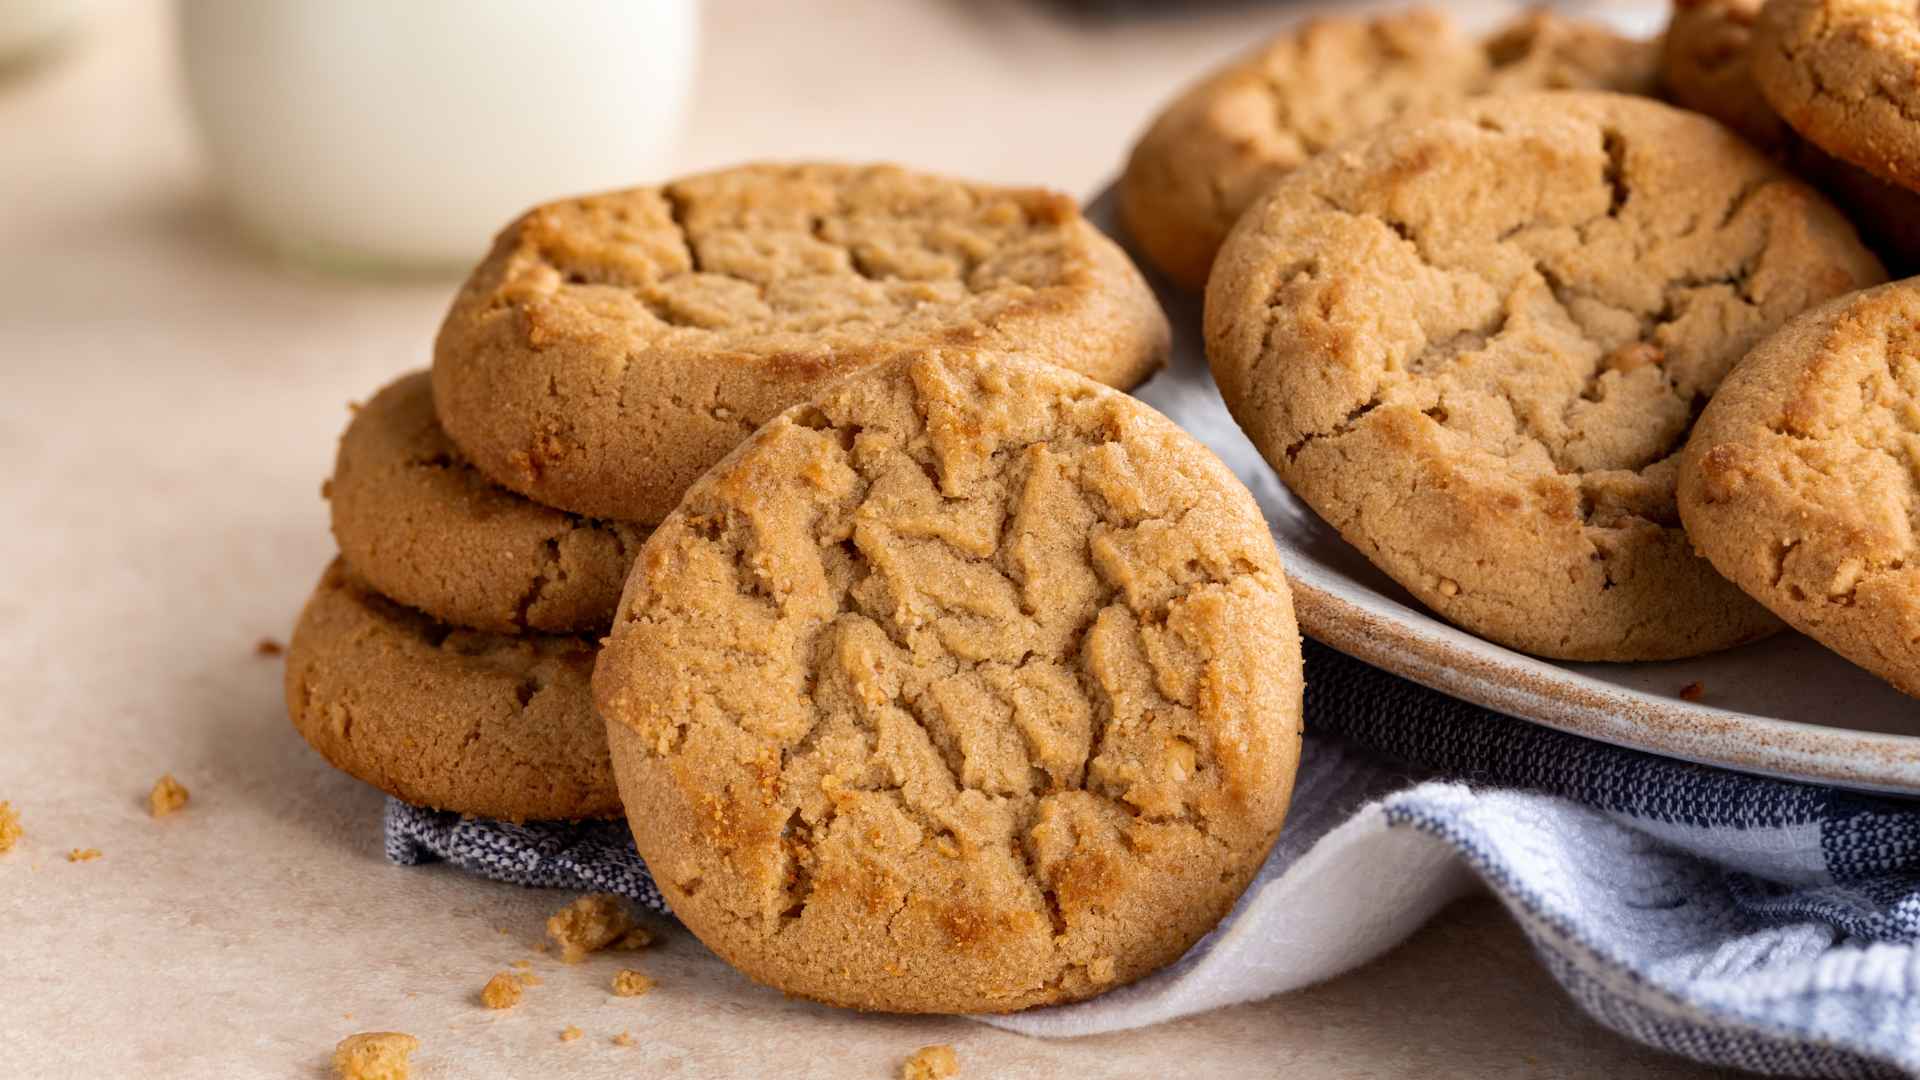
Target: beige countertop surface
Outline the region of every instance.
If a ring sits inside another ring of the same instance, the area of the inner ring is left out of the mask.
[[[109,5],[95,32],[56,61],[0,75],[0,516],[0,792],[23,813],[27,837],[0,861],[0,1073],[18,1077],[322,1077],[334,1041],[356,1030],[399,1029],[420,1037],[416,1076],[884,1076],[922,1043],[953,1042],[967,1077],[1139,1076],[1688,1076],[1700,1070],[1630,1045],[1587,1020],[1552,985],[1503,911],[1484,897],[1460,903],[1379,963],[1314,989],[1134,1032],[1057,1043],[1023,1038],[961,1019],[863,1016],[790,1000],[739,978],[682,931],[641,959],[660,987],[640,1000],[607,995],[614,959],[564,967],[532,952],[544,915],[568,898],[382,860],[379,794],[329,770],[287,726],[277,658],[255,655],[261,638],[281,638],[333,549],[319,492],[348,403],[426,358],[451,282],[342,280],[269,264],[230,234],[209,195],[178,93],[167,9],[152,1]],[[1022,3],[855,0],[777,5],[727,0],[710,5],[697,105],[682,157],[689,168],[766,154],[878,158],[1086,192],[1111,174],[1142,117],[1180,80],[1299,10],[1248,6],[1189,20],[1086,25]],[[529,956],[545,982],[509,1013],[481,1009],[476,993],[490,974]],[[190,808],[164,821],[147,817],[144,794],[168,770],[193,789]],[[91,846],[102,858],[70,864],[67,851]]]

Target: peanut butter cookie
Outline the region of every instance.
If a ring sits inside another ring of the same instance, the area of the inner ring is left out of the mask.
[[[589,680],[596,647],[583,638],[542,635],[496,635],[450,628],[373,593],[337,560],[325,573],[301,617],[288,652],[285,687],[289,714],[296,729],[334,766],[406,802],[508,821],[616,816],[620,809],[600,721],[593,712]]]
[[[1753,29],[1764,0],[1678,0],[1663,40],[1661,71],[1663,92],[1671,102],[1718,119],[1760,149],[1776,157],[1828,194],[1855,222],[1863,239],[1888,265],[1905,270],[1920,269],[1920,194],[1888,183],[1858,167],[1835,158],[1798,136],[1773,110],[1754,79],[1750,59]]]
[[[1691,553],[1674,508],[1674,460],[1700,408],[1746,349],[1803,309],[1883,279],[1881,267],[1827,201],[1717,123],[1644,98],[1567,91],[1479,99],[1448,115],[1403,121],[1295,171],[1244,217],[1225,247],[1206,296],[1205,339],[1213,371],[1230,410],[1284,481],[1368,557],[1442,617],[1501,644],[1545,656],[1586,660],[1680,658],[1768,635],[1776,620]]]
[[[1804,137],[1827,152],[1907,189],[1920,190],[1920,11],[1911,0],[1768,0],[1756,25],[1752,63],[1755,78],[1774,110]]]
[[[824,383],[906,346],[1010,347],[1126,389],[1165,361],[1169,327],[1143,279],[1119,248],[1084,221],[1070,198],[1047,191],[990,187],[883,166],[752,165],[646,188],[559,202],[536,208],[508,227],[457,298],[439,334],[433,374],[437,408],[448,433],[482,471],[514,491],[578,513],[650,523],[661,519],[695,478],[765,421]]]
[[[1299,750],[1302,666],[1289,589],[1266,524],[1249,494],[1211,453],[1148,406],[1055,366],[970,352],[907,354],[838,383],[777,418],[697,483],[644,549],[594,677],[636,843],[675,913],[707,944],[748,975],[788,992],[844,1006],[907,1012],[1003,1011],[1091,996],[1173,961],[1224,915],[1261,863],[1283,820]]]
[[[1920,542],[1914,519],[1920,496],[1915,464],[1920,458],[1920,281],[1912,279],[1844,297],[1799,317],[1757,347],[1730,375],[1701,417],[1680,462],[1679,509],[1695,545],[1721,572],[1792,625],[1909,694],[1920,695]]]
[[[1135,147],[1120,185],[1120,213],[1127,230],[1153,264],[1177,285],[1195,292],[1203,288],[1216,252],[1239,215],[1275,181],[1321,151],[1413,109],[1441,108],[1474,95],[1535,89],[1602,89],[1650,93],[1655,79],[1656,45],[1626,38],[1597,25],[1532,10],[1479,42],[1461,33],[1441,10],[1416,8],[1384,15],[1318,17],[1276,37],[1187,89],[1161,113]]]
[[[464,459],[436,421],[430,377],[423,371],[401,377],[360,408],[341,439],[334,475],[328,485],[334,535],[353,570],[381,593],[450,624],[487,631],[602,632],[609,625],[626,575],[649,530],[632,524],[590,519],[540,505],[494,484]]]

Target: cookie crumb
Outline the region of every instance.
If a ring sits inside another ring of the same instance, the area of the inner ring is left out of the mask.
[[[500,972],[491,977],[484,986],[481,992],[481,999],[486,1008],[499,1010],[512,1008],[520,1003],[524,994],[523,981],[508,973]]]
[[[642,926],[636,926],[621,937],[611,948],[620,951],[633,951],[647,948],[655,943],[655,936],[650,930]]]
[[[582,1037],[583,1032],[580,1028],[574,1025],[568,1025],[559,1035],[560,1040],[564,1042],[569,1042],[577,1040]]]
[[[261,657],[276,657],[282,655],[285,650],[284,645],[272,637],[262,637],[256,644],[254,650],[255,655]]]
[[[67,855],[67,860],[71,863],[91,862],[102,857],[103,853],[99,848],[76,848],[70,850]]]
[[[540,976],[530,971],[522,971],[515,974],[515,977],[520,984],[527,987],[536,987],[544,984]]]
[[[611,1041],[614,1045],[622,1047],[630,1047],[635,1045],[636,1041],[632,1035],[626,1031],[622,1031],[612,1037]]]
[[[510,966],[516,969],[525,970],[532,968],[532,961],[527,959],[520,959],[512,962]]]
[[[643,996],[656,986],[655,980],[640,971],[632,969],[622,969],[615,974],[611,990],[616,996],[627,997]]]
[[[603,949],[620,940],[636,927],[623,899],[613,894],[597,893],[582,896],[550,917],[546,925],[548,935],[561,947],[563,962],[577,963],[593,952]]]
[[[190,791],[169,773],[162,776],[155,782],[149,794],[149,807],[150,815],[157,818],[167,816],[185,807],[190,799]]]
[[[957,1056],[952,1046],[947,1044],[935,1044],[921,1047],[903,1063],[901,1070],[901,1080],[946,1080],[959,1074],[959,1066]]]
[[[1706,688],[1702,682],[1695,681],[1689,683],[1679,691],[1679,697],[1683,700],[1689,702],[1698,702],[1704,697]]]
[[[19,839],[25,834],[18,811],[8,801],[0,801],[0,854],[11,850]]]
[[[409,1055],[419,1047],[419,1040],[410,1034],[395,1032],[367,1032],[348,1036],[337,1044],[333,1058],[333,1069],[338,1080],[410,1080]]]

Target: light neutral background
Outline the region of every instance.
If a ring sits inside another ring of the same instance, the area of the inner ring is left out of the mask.
[[[378,794],[328,770],[291,732],[282,713],[279,660],[254,655],[262,637],[282,638],[332,549],[319,491],[348,402],[424,361],[451,283],[342,281],[266,263],[226,231],[202,178],[178,95],[165,7],[111,3],[97,32],[53,63],[0,75],[0,732],[0,794],[24,813],[27,839],[0,862],[0,1071],[12,1076],[319,1077],[334,1041],[351,1031],[393,1028],[421,1037],[417,1076],[891,1076],[904,1055],[927,1041],[954,1042],[969,1076],[1683,1076],[1695,1070],[1624,1043],[1582,1018],[1539,971],[1504,913],[1484,898],[1457,906],[1384,962],[1321,988],[1143,1031],[1071,1042],[1033,1041],[960,1020],[859,1016],[792,1001],[744,982],[681,932],[641,960],[661,986],[638,1001],[607,996],[614,959],[565,968],[531,952],[543,917],[567,897],[386,864],[380,854]],[[711,5],[703,73],[683,163],[690,168],[767,154],[873,158],[1085,192],[1110,176],[1141,119],[1182,79],[1298,11],[1255,6],[1180,22],[1079,23],[1026,3],[871,0],[783,4],[722,0]],[[489,974],[530,955],[546,982],[510,1013],[484,1011],[475,996]],[[192,787],[192,807],[170,820],[149,820],[142,797],[164,770]],[[66,851],[97,846],[99,861],[69,864]]]

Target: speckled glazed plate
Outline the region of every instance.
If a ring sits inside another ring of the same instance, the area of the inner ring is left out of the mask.
[[[1285,488],[1234,423],[1212,383],[1201,344],[1199,299],[1153,280],[1175,329],[1172,365],[1135,392],[1213,448],[1249,487],[1264,510],[1286,563],[1303,632],[1350,655],[1451,695],[1548,727],[1666,756],[1755,773],[1874,791],[1920,795],[1920,699],[1908,698],[1804,636],[1790,633],[1724,653],[1686,661],[1636,664],[1570,663],[1538,659],[1486,642],[1434,617]],[[1127,243],[1117,225],[1110,190],[1087,207],[1089,219]],[[1702,690],[1697,701],[1682,700],[1681,691],[1696,682]]]

